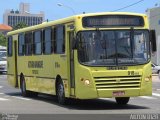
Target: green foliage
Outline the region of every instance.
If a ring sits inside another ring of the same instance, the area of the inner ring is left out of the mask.
[[[27,27],[29,26],[27,24],[23,22],[19,22],[17,25],[13,26],[13,30],[15,30]]]
[[[6,46],[7,43],[6,36],[1,33],[0,34],[0,45],[2,46]]]

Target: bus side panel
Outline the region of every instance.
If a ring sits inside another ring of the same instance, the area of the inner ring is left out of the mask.
[[[50,94],[55,94],[55,82],[54,67],[54,59],[52,54],[48,55],[44,55],[37,57],[34,58],[34,61],[43,61],[43,67],[41,68],[36,69],[37,71],[37,75],[35,75],[36,80],[38,88],[38,92]]]
[[[51,78],[50,79],[44,78],[37,78],[38,84],[38,92],[43,93],[55,95],[56,94],[55,89],[55,80]]]
[[[43,93],[50,94],[55,94],[55,74],[53,67],[54,69],[53,55],[41,55],[37,56],[19,56],[18,59],[18,74],[20,75],[22,72],[25,78],[26,84],[26,89],[32,91]],[[35,68],[29,63],[35,63],[37,62],[41,62],[43,65],[39,67]]]

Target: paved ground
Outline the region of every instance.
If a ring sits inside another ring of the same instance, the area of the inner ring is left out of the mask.
[[[60,106],[57,102],[55,97],[43,95],[39,95],[39,97],[35,98],[25,98],[21,97],[20,92],[18,89],[13,88],[9,86],[6,79],[6,75],[0,75],[0,113],[4,113],[23,114],[119,114],[148,113],[160,113],[160,81],[157,76],[153,76],[153,95],[149,97],[142,97],[132,98],[127,106],[119,106],[116,104],[114,99],[107,99],[87,100],[83,101],[77,100],[71,100],[72,104],[69,104],[65,106]]]

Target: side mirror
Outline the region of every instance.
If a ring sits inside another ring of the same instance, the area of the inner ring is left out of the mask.
[[[78,40],[75,38],[73,38],[72,43],[72,49],[77,49],[78,47]]]
[[[156,52],[157,51],[156,38],[156,34],[155,30],[150,30],[150,39],[152,50],[152,52]]]

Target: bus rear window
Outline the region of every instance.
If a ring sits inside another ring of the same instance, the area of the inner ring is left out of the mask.
[[[94,16],[84,17],[82,20],[83,27],[113,27],[128,26],[142,26],[140,27],[144,26],[144,21],[143,17],[139,16],[125,15],[102,15],[98,16]]]

